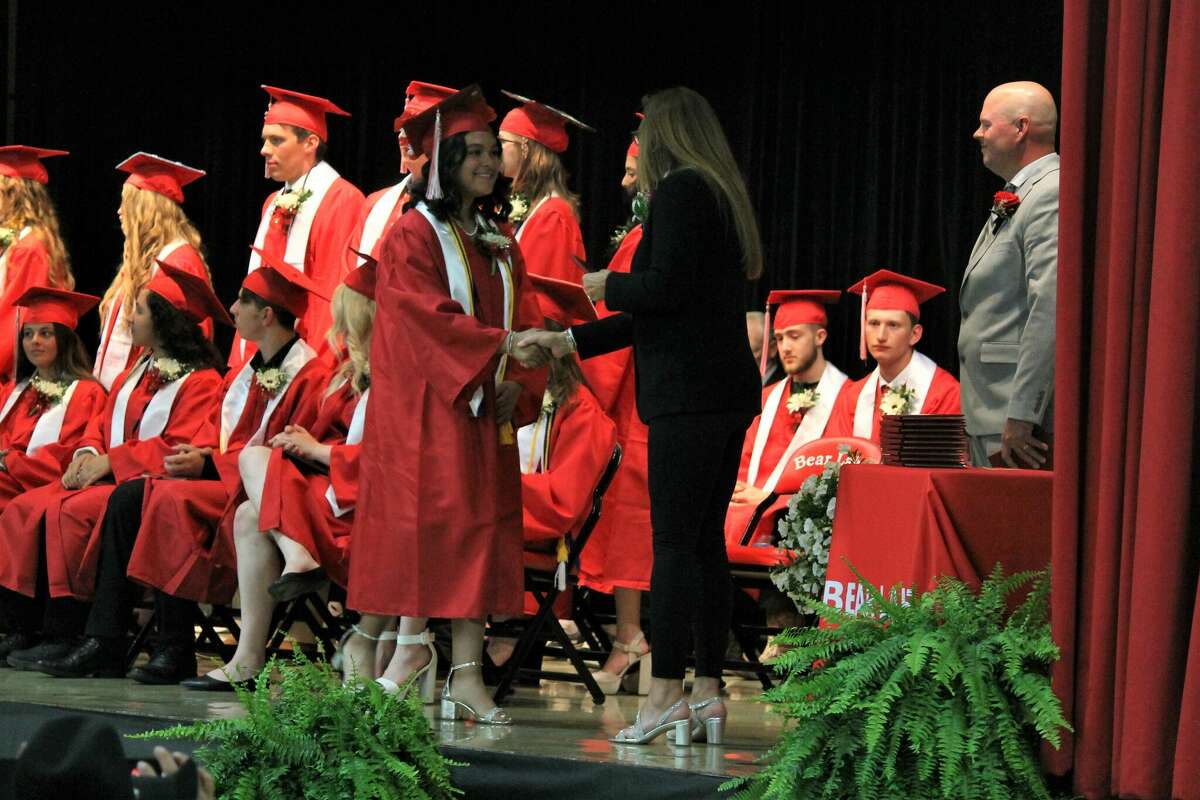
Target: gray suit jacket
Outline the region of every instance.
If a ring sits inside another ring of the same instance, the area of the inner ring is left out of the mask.
[[[1060,158],[1056,153],[1044,159],[1016,188],[1022,202],[1014,214],[997,224],[990,215],[974,246],[960,290],[961,325],[959,339],[961,398],[969,434],[977,436],[1001,434],[1007,417],[1039,424],[1048,432],[1053,431],[1053,401]]]

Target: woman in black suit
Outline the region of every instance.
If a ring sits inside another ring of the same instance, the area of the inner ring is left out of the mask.
[[[601,271],[583,276],[589,296],[622,313],[560,333],[535,333],[527,339],[559,356],[576,349],[582,359],[630,346],[634,348],[638,411],[649,427],[648,464],[654,556],[650,598],[653,639],[653,686],[633,725],[621,731],[612,741],[642,744],[673,728],[677,744],[698,733],[719,744],[726,714],[718,692],[731,611],[731,586],[723,532],[725,515],[737,475],[745,430],[760,410],[761,384],[745,332],[744,282],[758,278],[762,268],[761,244],[748,193],[717,118],[705,99],[690,89],[674,88],[644,98],[645,118],[639,127],[639,184],[651,200],[643,237],[628,274]],[[696,676],[689,706],[682,695],[690,625],[696,652]]]

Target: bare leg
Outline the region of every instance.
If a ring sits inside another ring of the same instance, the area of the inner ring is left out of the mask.
[[[396,644],[394,639],[387,639],[376,643],[375,675],[383,675],[395,652]],[[395,632],[398,627],[398,618],[394,617],[388,617],[383,629],[386,632]]]
[[[454,666],[471,662],[481,662],[483,647],[484,621],[480,619],[453,619],[452,624],[452,661]],[[471,706],[477,713],[486,714],[494,708],[495,704],[482,679],[482,671],[480,667],[471,667],[455,672],[452,683],[452,697]]]
[[[261,446],[245,447],[239,454],[238,463],[243,485],[256,514],[260,511],[262,494],[268,465],[272,448]]]
[[[375,660],[376,640],[368,637],[378,637],[391,617],[382,615],[368,614],[364,613],[357,626],[366,636],[354,633],[346,640],[342,648],[343,670],[348,681],[351,674],[356,674],[360,681],[371,681],[376,677]]]
[[[309,551],[297,542],[276,530],[271,530],[269,535],[282,555],[284,560],[283,573],[306,572],[318,568],[320,565]]]
[[[653,677],[650,683],[650,691],[640,710],[640,714],[643,721],[648,724],[658,719],[660,715],[684,697],[683,680]]]
[[[617,623],[616,641],[630,646],[642,633],[640,618],[642,591],[621,587],[614,587],[614,599]],[[630,655],[619,648],[613,648],[602,669],[607,672],[618,674],[629,664]],[[642,639],[636,647],[641,654],[649,651],[649,645]]]
[[[419,644],[407,645],[396,644],[394,654],[382,676],[400,684],[416,671],[425,666],[432,658],[427,646]],[[427,618],[400,617],[397,632],[399,636],[417,635],[426,629]]]
[[[235,654],[227,665],[208,674],[216,680],[244,680],[256,675],[265,662],[265,651],[275,602],[266,589],[280,575],[281,561],[279,553],[274,544],[257,530],[258,516],[254,507],[247,501],[238,507],[235,517],[234,529],[241,608],[241,632]]]

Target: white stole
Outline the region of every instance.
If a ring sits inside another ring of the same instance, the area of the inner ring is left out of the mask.
[[[182,385],[192,373],[190,372],[159,388],[151,398],[144,410],[138,430],[138,440],[145,440],[159,436],[166,427],[174,401]],[[151,362],[149,356],[143,356],[133,370],[128,374],[119,391],[114,406],[110,427],[109,450],[121,445],[125,442],[125,418],[131,394]]]
[[[399,201],[411,179],[411,174],[386,191],[379,199],[371,209],[364,223],[363,230],[357,248],[358,252],[373,255],[375,247],[384,233],[387,221],[396,205]],[[357,266],[361,267],[366,261],[360,255],[357,259]]]
[[[68,386],[59,402],[42,413],[36,423],[25,453],[31,456],[44,446],[58,441],[67,408],[79,381],[75,380]],[[14,387],[0,412],[0,424],[6,419],[20,396],[29,385],[31,379],[25,379]]]
[[[790,443],[764,483],[760,488],[768,493],[772,492],[794,452],[805,444],[821,438],[842,385],[848,380],[846,374],[828,362],[816,387],[817,397],[816,405],[807,410]],[[775,417],[786,400],[786,395],[790,393],[791,378],[785,376],[769,394],[761,415],[748,469],[747,482],[756,487],[763,452],[769,439]]]
[[[13,246],[19,241],[25,238],[32,230],[32,226],[25,226],[0,255],[0,289],[7,288],[7,276],[8,256]]]
[[[109,390],[116,379],[128,366],[129,355],[133,347],[130,324],[126,317],[124,297],[118,292],[113,295],[112,302],[105,317],[101,330],[101,340],[99,345],[93,374],[105,389]],[[165,260],[187,242],[182,239],[176,239],[162,248],[151,265],[149,278],[152,279],[158,271],[157,259]]]
[[[239,421],[249,394],[255,371],[251,362],[247,361],[227,390],[221,404],[221,426],[219,444],[220,452],[226,452],[231,434]],[[289,377],[289,382],[269,399],[259,427],[245,444],[246,447],[262,444],[268,424],[273,413],[302,367],[317,356],[315,352],[302,338],[297,338],[282,362],[281,368]]]
[[[469,261],[452,223],[439,221],[422,201],[415,207],[428,221],[437,235],[446,267],[451,298],[460,304],[468,316],[475,316],[474,289]],[[514,288],[510,256],[494,259],[502,279],[504,299],[504,329],[512,331],[515,307]],[[470,409],[472,416],[481,416],[484,393],[482,386],[477,388],[470,400]],[[507,355],[501,355],[495,378],[497,384],[503,380],[507,365]],[[477,216],[476,221],[479,226],[485,225],[484,220]]]
[[[517,432],[517,440],[520,470],[524,474],[537,474],[548,468],[549,457],[548,448],[550,434],[554,421],[556,409],[547,410],[546,401],[549,397],[549,390],[546,390],[543,400],[543,406],[535,422],[520,428]]]
[[[547,201],[552,197],[558,196],[556,193],[552,192],[541,199],[534,205],[516,230],[515,237],[518,243],[520,242],[528,222],[532,219],[537,212],[543,205]]]
[[[937,368],[935,363],[929,358],[914,350],[909,363],[890,383],[891,386],[905,386],[914,392],[910,414],[920,414]],[[880,373],[878,365],[865,382],[857,399],[855,411],[853,433],[857,437],[871,440],[876,409],[875,398],[880,379]]]
[[[349,429],[344,444],[348,446],[352,446],[360,444],[362,440],[365,422],[365,417],[370,389],[368,388],[359,398],[354,411]],[[353,504],[343,507],[338,504],[332,481],[326,490],[326,498],[330,505],[332,511],[336,517],[340,518],[354,509]]]

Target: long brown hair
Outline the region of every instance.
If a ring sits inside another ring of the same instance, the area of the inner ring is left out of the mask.
[[[81,340],[75,331],[60,323],[53,323],[57,353],[52,369],[59,378],[73,380],[93,380],[91,360]],[[18,347],[15,377],[18,382],[33,375],[37,369],[26,356],[23,345]]]
[[[762,245],[757,222],[746,186],[719,121],[707,100],[696,92],[685,87],[675,87],[642,98],[645,116],[638,129],[639,150],[638,176],[639,188],[650,196],[658,183],[672,170],[684,168],[698,171],[717,195],[725,199],[723,206],[732,216],[741,247],[743,272],[750,281],[761,277],[763,266]]]
[[[568,189],[567,184],[569,176],[559,155],[540,143],[525,137],[517,137],[522,144],[524,156],[513,182],[513,189],[526,197],[531,206],[544,197],[553,193],[561,197],[570,205],[577,221],[580,213],[579,196]]]
[[[69,256],[61,236],[59,220],[52,200],[45,186],[36,180],[0,175],[0,212],[3,216],[0,225],[18,232],[28,226],[44,245],[49,255],[50,265],[50,281],[53,286],[70,290],[74,288],[75,282],[70,266]]]
[[[176,240],[182,239],[196,249],[209,275],[209,269],[202,250],[201,236],[179,204],[162,194],[125,184],[121,193],[122,229],[125,235],[121,265],[115,278],[103,297],[100,308],[101,320],[105,318],[116,294],[121,292],[126,315],[131,314],[137,296],[149,281],[154,271],[155,259],[165,246]]]

